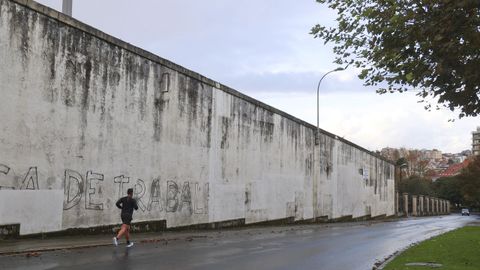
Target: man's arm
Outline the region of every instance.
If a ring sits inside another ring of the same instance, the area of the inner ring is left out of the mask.
[[[138,210],[137,200],[135,199],[133,200],[134,204],[133,206],[135,210]]]
[[[124,208],[123,207],[122,198],[121,198],[116,202],[116,206],[120,209]]]

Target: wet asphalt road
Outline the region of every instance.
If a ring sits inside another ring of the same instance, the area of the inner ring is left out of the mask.
[[[132,248],[128,249],[123,246],[115,247],[101,247],[67,251],[45,252],[38,257],[12,256],[0,257],[0,269],[233,269],[295,269],[356,270],[371,269],[375,262],[411,244],[479,220],[477,217],[464,217],[457,215],[412,219],[380,223],[361,223],[252,228],[214,232],[193,233],[190,239],[169,239],[165,241],[160,237],[156,243],[138,243]]]

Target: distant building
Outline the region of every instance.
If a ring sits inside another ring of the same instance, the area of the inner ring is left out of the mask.
[[[443,156],[442,157],[442,152],[436,149],[430,150],[429,150],[424,149],[420,150],[423,159],[434,160],[441,160]]]
[[[467,167],[472,151],[470,150],[465,150],[460,153],[444,153],[437,149],[423,149],[419,150],[415,149],[397,148],[385,147],[381,151],[377,151],[384,157],[395,162],[402,158],[404,158],[408,166],[402,169],[406,177],[413,175],[418,175],[424,177],[430,178],[434,181],[441,177],[449,177],[459,174],[463,168]],[[477,152],[480,156],[480,126],[477,131]]]
[[[446,170],[439,174],[436,178],[443,177],[451,177],[460,174],[462,170],[466,168],[469,165],[470,161],[469,159],[465,159],[462,163],[459,163],[453,164],[446,169]],[[434,181],[436,180],[435,178]]]
[[[472,154],[475,155],[473,156],[480,155],[480,127],[477,127],[477,130],[472,132]]]

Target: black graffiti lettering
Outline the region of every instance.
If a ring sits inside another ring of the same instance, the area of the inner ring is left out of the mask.
[[[0,164],[0,173],[7,175],[9,173],[10,169],[9,167],[3,164]]]
[[[134,187],[134,197],[136,198],[138,207],[141,209],[139,210],[145,211],[146,209],[146,207],[142,200],[146,192],[146,186],[143,180],[139,179],[137,179],[137,182]]]
[[[160,185],[160,180],[158,179],[154,179],[151,185],[149,202],[148,205],[148,211],[150,211],[153,209],[154,205],[158,205],[159,207],[159,211],[162,211],[163,209],[162,205],[161,204],[161,200],[160,196],[161,192]]]
[[[192,213],[192,206],[191,191],[190,187],[189,182],[184,182],[181,195],[181,201],[179,204],[179,206],[178,211],[182,211],[182,209],[186,206],[190,214]]]
[[[37,167],[31,167],[25,177],[22,183],[22,188],[20,189],[33,190],[39,190],[38,179]]]
[[[166,211],[169,212],[176,212],[179,205],[178,196],[179,190],[178,186],[175,182],[171,181],[167,181],[167,190],[166,207]]]
[[[114,183],[118,183],[119,185],[118,194],[118,198],[123,197],[125,195],[124,184],[129,183],[130,178],[128,177],[124,177],[124,175],[122,175],[120,176],[114,177]]]
[[[207,214],[208,212],[208,204],[209,184],[207,183],[206,182],[204,186],[203,189],[199,183],[195,183],[195,193],[194,198],[195,196],[194,207],[194,213],[197,214]]]
[[[78,204],[81,200],[84,188],[84,182],[82,176],[78,172],[71,170],[65,170],[64,187],[64,210],[70,209]]]
[[[85,203],[85,208],[91,210],[103,210],[103,203],[96,203],[92,202],[93,197],[97,192],[96,188],[93,186],[97,183],[92,183],[95,181],[103,181],[104,179],[104,175],[102,174],[93,173],[92,171],[88,171],[86,177],[86,182]]]
[[[0,164],[0,173],[6,175],[10,172],[10,168],[7,166],[3,164]],[[0,186],[0,190],[15,190],[15,187],[5,186]]]

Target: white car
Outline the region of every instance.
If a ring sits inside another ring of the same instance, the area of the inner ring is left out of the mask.
[[[462,216],[466,215],[467,216],[471,215],[470,214],[468,209],[465,208],[461,210],[461,212]]]

